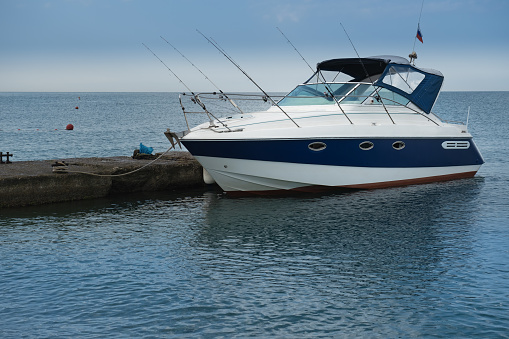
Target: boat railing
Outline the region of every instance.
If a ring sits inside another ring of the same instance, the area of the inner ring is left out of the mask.
[[[210,111],[208,105],[212,106],[216,110],[220,110],[227,114],[221,114],[221,117],[232,114],[242,114],[246,113],[235,102],[246,102],[255,101],[270,104],[269,98],[263,94],[243,93],[205,92],[198,93],[183,93],[179,94],[179,100],[185,119],[188,130],[190,130],[187,114],[206,114],[209,120],[211,127],[219,127],[215,124],[223,125],[229,131],[228,126],[221,121],[220,118]],[[410,106],[387,97],[380,93],[371,92],[367,95],[355,95],[351,93],[359,86],[355,86],[353,89],[339,99],[335,100],[330,95],[324,94],[321,98],[330,98],[332,105],[336,104],[341,106],[353,104],[365,104],[366,99],[372,98],[373,102],[368,105],[383,105],[390,108],[395,107],[405,108],[411,112],[410,114],[417,114],[438,125],[439,124],[422,112]],[[305,99],[319,98],[318,96],[295,96],[271,94],[271,99],[280,99],[279,104],[284,98]],[[192,103],[197,104],[201,110],[188,110],[184,105],[182,101],[182,97],[188,97]],[[256,107],[249,107],[254,111],[260,112],[259,105]],[[356,98],[355,102],[349,103],[349,98]],[[221,104],[219,108],[218,102],[223,103],[231,103],[226,105]],[[207,106],[202,100],[206,100]]]
[[[245,113],[236,102],[251,102],[255,101],[270,104],[269,98],[265,95],[249,93],[235,93],[213,92],[202,92],[198,93],[179,93],[179,101],[186,123],[188,130],[190,130],[190,127],[187,115],[190,114],[206,114],[209,120],[211,127],[215,127],[217,122],[228,130],[230,130],[209,108],[209,104],[216,110],[224,112],[221,116],[234,113],[237,114],[243,114]],[[188,110],[183,103],[183,97],[187,97],[194,104],[198,105],[199,109],[197,110]],[[276,99],[284,97],[284,95],[271,95],[271,97]],[[249,109],[253,111],[259,110],[259,107]],[[249,105],[245,105],[249,108]]]
[[[398,107],[407,109],[412,112],[409,114],[415,114],[423,116],[426,119],[438,125],[434,120],[427,116],[422,112],[412,107],[408,106],[408,104],[403,104],[397,101],[381,95],[372,95],[374,94],[366,95],[352,95],[350,94],[345,96],[340,100],[338,100],[338,105],[360,104],[364,104],[365,100],[371,98],[377,101],[377,104],[373,103],[372,105],[382,105],[382,102],[391,109],[394,106],[398,106]],[[345,102],[347,98],[359,98],[364,99],[357,102],[351,103],[347,103]],[[294,98],[316,98],[316,96],[300,96]],[[336,103],[333,101],[329,104],[333,105]],[[390,114],[394,114],[394,112],[387,112]],[[323,97],[327,97],[326,95]],[[390,104],[386,103],[390,102]]]

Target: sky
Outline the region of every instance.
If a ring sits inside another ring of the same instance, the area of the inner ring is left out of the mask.
[[[199,34],[197,30],[214,39],[266,92],[288,92],[311,76],[310,69],[277,29],[279,27],[312,67],[322,60],[357,56],[341,25],[345,28],[360,56],[393,55],[407,57],[413,48],[419,19],[424,42],[416,42],[417,66],[440,70],[445,76],[443,91],[509,91],[509,19],[509,0],[334,0],[110,0],[0,0],[0,92],[181,92],[187,89],[143,44],[147,45],[192,91],[212,91],[216,89],[206,78],[160,37],[162,36],[177,48],[223,91],[257,91],[256,87],[233,65]]]

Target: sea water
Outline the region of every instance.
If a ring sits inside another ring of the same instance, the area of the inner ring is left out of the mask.
[[[415,337],[509,337],[509,201],[508,92],[444,92],[434,109],[443,119],[465,122],[470,105],[469,128],[486,162],[475,178],[397,188],[275,198],[230,198],[216,188],[132,195],[35,207],[0,210],[0,338],[78,337],[83,338],[128,337],[362,337],[374,338]],[[0,93],[0,151],[14,153],[13,161],[75,157],[129,155],[141,142],[162,152],[169,146],[162,131],[186,129],[176,93]],[[64,129],[69,122],[76,127],[72,132]],[[204,120],[193,115],[193,123]]]
[[[135,149],[139,149],[141,143],[146,146],[154,148],[154,152],[165,152],[171,145],[163,133],[169,128],[174,132],[179,132],[209,120],[200,107],[189,100],[189,96],[183,96],[182,101],[187,111],[195,112],[184,117],[179,101],[179,93],[0,93],[0,152],[15,154],[12,160],[40,160],[70,158],[119,156],[131,156]],[[206,108],[213,113],[218,110],[228,115],[241,113],[224,100],[208,100]],[[246,111],[265,110],[271,106],[263,100],[246,100],[251,98],[243,96],[242,106]],[[65,130],[68,124],[73,125],[73,131]]]

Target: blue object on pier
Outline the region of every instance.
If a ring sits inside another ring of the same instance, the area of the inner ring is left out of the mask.
[[[153,148],[151,147],[144,146],[141,142],[140,145],[140,153],[145,154],[152,154],[153,150]]]

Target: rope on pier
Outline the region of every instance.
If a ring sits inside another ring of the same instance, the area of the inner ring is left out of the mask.
[[[143,166],[139,168],[129,172],[118,174],[98,174],[89,172],[77,171],[69,170],[67,165],[61,166],[54,166],[53,168],[53,172],[58,173],[76,173],[102,177],[118,177],[132,174],[139,171],[152,164],[158,160],[172,149],[174,148],[174,145],[173,145],[155,159],[151,161]]]

